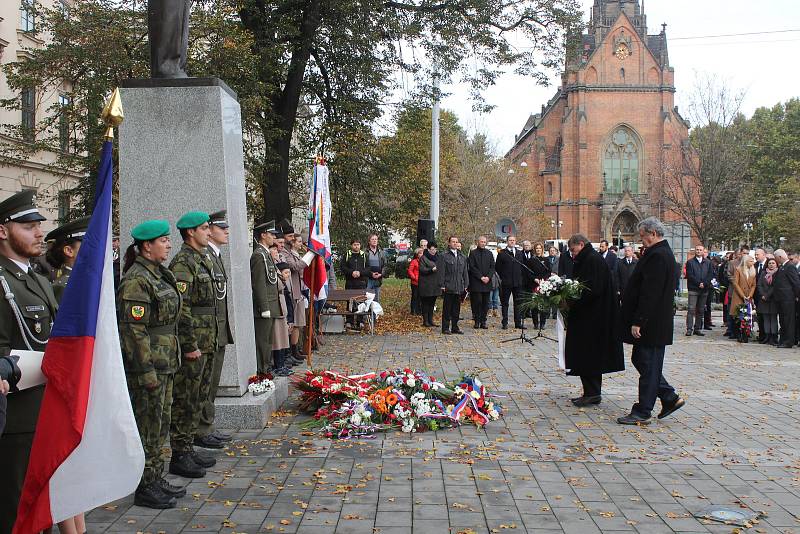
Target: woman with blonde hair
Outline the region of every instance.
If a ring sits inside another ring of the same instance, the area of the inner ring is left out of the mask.
[[[753,257],[746,255],[742,259],[738,267],[736,267],[731,283],[731,296],[729,308],[729,315],[733,318],[734,330],[734,337],[738,340],[742,341],[742,336],[740,336],[740,327],[738,317],[738,306],[749,303],[753,305],[752,299],[756,288],[756,276],[754,266],[755,261]]]

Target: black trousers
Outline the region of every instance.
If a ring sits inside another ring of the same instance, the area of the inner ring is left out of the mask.
[[[765,338],[766,334],[764,319],[764,315],[757,312],[756,317],[759,331],[758,338],[759,342]]]
[[[418,294],[418,286],[411,284],[411,292],[410,311],[412,315],[420,315],[422,306],[421,305],[421,300]]]
[[[602,374],[598,374],[594,375],[579,375],[583,386],[583,395],[587,397],[600,396],[602,389]]]
[[[661,400],[663,406],[674,403],[678,397],[674,389],[666,380],[663,375],[663,366],[665,351],[665,346],[650,347],[635,345],[632,354],[632,361],[640,376],[638,384],[638,402],[632,407],[632,413],[646,418],[650,417],[657,398]]]
[[[780,344],[794,345],[795,341],[795,300],[780,300],[782,301],[777,301],[779,310],[780,334]]]
[[[420,297],[421,302],[423,321],[424,325],[428,326],[433,324],[433,312],[436,300],[436,296],[432,296],[428,297]]]
[[[470,292],[470,299],[473,321],[481,325],[486,323],[489,305],[490,292]]]
[[[442,331],[450,330],[453,331],[457,331],[460,312],[461,302],[460,294],[444,293],[443,296],[443,306]]]
[[[508,323],[509,301],[511,296],[513,296],[514,308],[514,321],[515,327],[520,327],[522,324],[522,313],[520,309],[522,302],[522,287],[513,287],[501,286],[500,291],[500,297],[502,312],[502,325],[507,325]]]

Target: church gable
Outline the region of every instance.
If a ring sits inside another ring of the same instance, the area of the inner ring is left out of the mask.
[[[584,83],[594,85],[656,85],[660,84],[660,74],[661,70],[657,61],[625,13],[621,13],[601,42],[588,59],[582,69],[582,79]]]

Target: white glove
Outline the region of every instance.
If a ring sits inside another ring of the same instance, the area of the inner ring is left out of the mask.
[[[269,310],[268,310],[261,313],[261,317],[266,319],[271,318],[271,314]]]

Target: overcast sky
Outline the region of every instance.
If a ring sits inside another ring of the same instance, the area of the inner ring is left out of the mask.
[[[746,92],[742,111],[749,116],[757,107],[773,105],[800,95],[800,72],[796,67],[800,53],[800,0],[645,0],[644,10],[647,17],[649,34],[659,33],[662,22],[666,22],[670,62],[675,71],[676,103],[680,109],[685,108],[686,94],[692,90],[697,73],[709,73],[729,81],[730,85]],[[443,107],[457,113],[463,126],[470,132],[483,131],[495,142],[498,155],[502,155],[512,146],[515,134],[520,131],[530,113],[538,111],[555,92],[561,74],[553,73],[550,87],[538,87],[531,80],[512,75],[505,76],[485,94],[487,101],[497,107],[488,115],[473,114],[466,92],[454,86],[448,89],[453,93],[443,103]],[[679,38],[755,32],[774,32],[778,30],[799,30],[788,32],[714,38],[684,39]],[[587,21],[593,0],[581,0]]]

